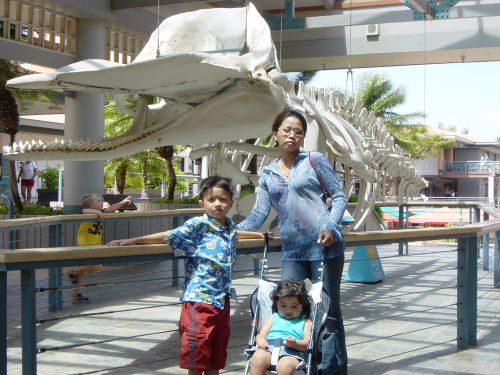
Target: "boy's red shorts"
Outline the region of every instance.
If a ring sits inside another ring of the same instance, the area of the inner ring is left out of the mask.
[[[225,308],[222,310],[212,305],[198,302],[184,302],[182,308],[179,326],[179,331],[181,338],[181,344],[180,367],[186,369],[197,370],[201,371],[222,369],[225,367],[227,355],[227,348],[230,332],[230,306],[229,297],[226,296],[225,304]]]

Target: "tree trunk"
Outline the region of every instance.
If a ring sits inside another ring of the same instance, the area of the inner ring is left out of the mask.
[[[124,192],[126,181],[126,176],[128,167],[128,163],[126,158],[120,162],[116,170],[116,180],[118,192],[121,194],[124,194]]]
[[[172,160],[174,153],[174,146],[164,146],[160,147],[157,147],[156,150],[161,157],[165,160],[167,167],[168,184],[167,193],[167,199],[171,200],[175,199],[174,198],[176,183],[176,178],[174,166]]]
[[[176,177],[174,168],[172,160],[172,158],[167,158],[169,159],[166,159],[168,178],[168,180],[167,199],[171,200],[175,199],[174,198],[176,183]]]

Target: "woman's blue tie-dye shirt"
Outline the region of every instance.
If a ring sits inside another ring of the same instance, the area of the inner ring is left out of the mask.
[[[278,169],[278,158],[264,168],[260,177],[256,203],[250,215],[238,225],[238,229],[254,231],[260,228],[268,216],[271,206],[279,213],[279,227],[282,245],[282,260],[303,260],[314,261],[323,259],[325,246],[317,243],[318,233],[324,229],[328,229],[335,235],[335,243],[325,249],[327,258],[332,258],[344,252],[345,245],[340,230],[340,223],[347,205],[347,201],[339,182],[328,160],[321,153],[311,152],[311,158],[325,188],[332,198],[332,208],[330,213],[321,197],[322,189],[308,156],[309,152],[300,152],[294,162],[288,182],[283,178]]]
[[[175,255],[186,257],[185,268],[185,277],[182,301],[201,302],[213,305],[224,310],[225,296],[229,294],[232,269],[236,259],[236,241],[237,229],[235,224],[227,217],[227,228],[218,221],[205,214],[204,216],[191,218],[181,226],[166,232],[167,237]]]

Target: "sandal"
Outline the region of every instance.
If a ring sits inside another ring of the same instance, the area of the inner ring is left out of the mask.
[[[69,273],[68,276],[72,284],[74,285],[78,284],[79,280],[79,279],[78,275],[73,273]]]
[[[72,302],[75,303],[86,303],[90,302],[89,298],[85,296],[84,296],[80,293],[77,294],[72,296]]]

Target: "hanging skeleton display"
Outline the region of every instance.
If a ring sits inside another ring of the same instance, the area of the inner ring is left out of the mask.
[[[165,19],[133,62],[126,64],[94,59],[81,61],[48,73],[24,76],[8,81],[8,87],[18,89],[55,89],[114,94],[118,109],[133,116],[133,126],[128,132],[115,138],[62,140],[50,143],[35,140],[4,147],[4,155],[13,160],[108,160],[159,146],[182,144],[207,145],[193,149],[191,159],[208,155],[210,172],[229,176],[238,184],[256,183],[258,176],[247,172],[248,163],[253,155],[262,155],[260,168],[268,162],[268,157],[277,155],[277,149],[260,145],[261,139],[269,134],[273,119],[286,105],[303,112],[308,122],[308,130],[304,146],[305,150],[316,150],[324,153],[343,170],[346,194],[350,195],[355,187],[353,181],[359,181],[359,201],[353,214],[356,221],[351,229],[359,229],[373,208],[374,201],[381,197],[385,177],[389,176],[399,179],[398,197],[401,202],[418,194],[426,184],[384,126],[383,121],[358,103],[330,90],[319,89],[300,83],[296,92],[293,83],[280,70],[269,27],[253,5],[241,8],[215,8],[176,15]],[[155,95],[161,99],[158,104],[149,105],[139,94]],[[258,138],[254,145],[241,141],[250,138]],[[136,101],[135,107],[127,106],[127,101]]]

